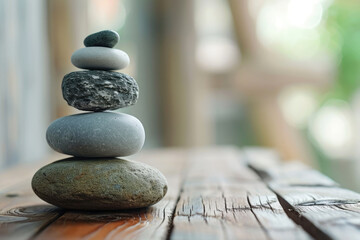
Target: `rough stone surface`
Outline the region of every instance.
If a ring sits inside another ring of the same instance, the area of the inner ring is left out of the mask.
[[[115,46],[118,42],[120,38],[118,33],[112,30],[106,30],[98,32],[92,34],[88,36],[84,39],[84,44],[86,47],[99,46],[111,48]]]
[[[97,111],[112,110],[132,105],[136,103],[139,93],[139,88],[135,80],[131,77],[123,73],[106,71],[94,70],[90,71],[82,71],[72,72],[64,76],[62,84],[62,90],[63,96],[69,105],[81,110],[90,111]]]
[[[82,210],[116,210],[138,208],[146,207],[155,204],[163,198],[167,191],[167,181],[160,171],[145,164],[116,158],[100,159],[90,159],[68,158],[47,165],[37,171],[32,180],[32,187],[35,193],[42,199],[47,202],[62,208]]]
[[[82,69],[97,70],[119,70],[124,68],[128,66],[130,62],[129,56],[123,51],[116,49],[109,48],[103,47],[88,47],[86,48],[82,48],[77,50],[73,53],[71,57],[71,61],[73,64],[75,66]]]
[[[56,120],[48,127],[46,134],[47,141],[50,147],[61,153],[79,157],[111,157],[128,156],[136,153],[141,150],[145,140],[145,131],[140,121],[136,118],[128,114],[111,112],[97,112],[93,113],[77,114],[63,117]]]

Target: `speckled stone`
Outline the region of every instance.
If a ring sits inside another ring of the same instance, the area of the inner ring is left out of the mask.
[[[116,158],[100,159],[68,158],[47,165],[37,171],[32,180],[32,187],[37,196],[49,203],[62,208],[81,210],[117,210],[147,207],[156,203],[164,197],[167,191],[167,181],[160,171],[145,164]]]
[[[118,42],[120,38],[118,33],[112,30],[105,30],[103,31],[97,32],[87,36],[84,40],[84,44],[86,47],[99,46],[111,48],[115,46]]]
[[[130,62],[129,56],[123,51],[116,49],[109,48],[103,47],[89,47],[83,48],[77,50],[72,54],[71,59],[72,64],[77,67],[82,69],[97,70],[119,70],[124,68],[128,66]]]
[[[56,120],[48,127],[46,134],[47,141],[50,147],[61,153],[79,157],[113,157],[128,156],[136,153],[141,150],[145,140],[145,131],[140,121],[136,118],[128,114],[111,112],[96,112],[92,113],[77,114],[63,117]]]
[[[93,70],[89,71],[82,71],[72,72],[64,76],[62,84],[62,90],[63,96],[69,105],[81,110],[90,111],[97,111],[112,110],[121,108],[135,104],[139,95],[139,88],[136,82],[132,77],[122,73],[108,71]]]

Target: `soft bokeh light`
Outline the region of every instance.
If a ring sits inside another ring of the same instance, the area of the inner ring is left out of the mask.
[[[101,30],[105,26],[110,29],[114,29],[118,30],[125,24],[126,16],[127,15],[126,10],[122,1],[118,0],[108,0],[104,1],[100,0],[90,0],[89,3],[89,7],[88,9],[90,18],[89,19],[89,25],[93,31],[97,31]]]
[[[258,11],[257,18],[257,31],[259,39],[263,45],[274,50],[278,50],[288,57],[299,58],[309,58],[323,53],[323,47],[322,40],[319,33],[324,31],[324,27],[321,23],[324,10],[329,6],[329,1],[325,0],[276,0],[274,1],[264,1],[262,7],[257,7]]]
[[[315,91],[311,88],[306,86],[297,86],[291,87],[286,89],[280,94],[278,99],[280,106],[285,118],[290,125],[300,128],[304,128],[308,123],[309,118],[313,114],[316,109],[318,103],[317,99],[317,95]]]
[[[231,13],[226,1],[220,0],[195,0],[195,28],[198,39],[196,47],[196,59],[197,63],[202,70],[212,73],[223,73],[233,69],[238,64],[240,56],[239,49],[233,38],[233,27],[231,21]]]
[[[199,42],[196,53],[196,58],[197,62],[202,69],[211,72],[218,73],[222,73],[230,70],[237,66],[239,60],[239,56],[238,49],[235,42],[230,39],[222,37],[212,37],[214,38],[205,39]]]
[[[310,124],[310,131],[314,138],[325,154],[327,154],[329,158],[343,160],[347,159],[351,156],[354,137],[354,127],[353,118],[350,107],[347,102],[339,100],[331,100],[318,110],[315,115]]]
[[[323,11],[323,7],[320,2],[321,1],[309,0],[292,0],[288,3],[287,15],[287,19],[288,19],[290,24],[296,27],[303,28],[315,28],[320,22],[322,17]]]
[[[216,35],[221,33],[226,34],[231,30],[231,14],[226,2],[222,0],[195,0],[195,27],[198,35]]]

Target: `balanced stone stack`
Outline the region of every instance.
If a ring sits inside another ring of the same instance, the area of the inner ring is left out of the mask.
[[[113,48],[119,40],[119,36],[115,31],[106,30],[87,36],[84,41],[85,48],[75,51],[71,58],[72,62],[76,67],[87,70],[72,72],[64,76],[62,84],[63,97],[69,105],[78,109],[93,112],[72,115],[55,120],[49,127],[46,134],[47,141],[51,148],[58,152],[74,156],[66,159],[60,160],[45,166],[36,172],[32,180],[32,187],[35,193],[44,201],[63,208],[81,210],[116,210],[146,207],[155,204],[163,198],[167,191],[167,183],[165,177],[156,169],[142,163],[116,158],[134,154],[141,150],[145,140],[144,128],[139,120],[131,115],[107,111],[132,105],[136,103],[139,93],[138,85],[132,77],[125,74],[113,71],[125,68],[130,62],[128,55],[123,51]]]

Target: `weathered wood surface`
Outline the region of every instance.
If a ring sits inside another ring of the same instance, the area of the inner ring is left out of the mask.
[[[12,186],[7,189],[3,189],[0,193],[0,239],[12,239],[16,240],[21,239],[28,239],[35,235],[63,213],[63,210],[45,203],[36,196],[34,194],[31,189],[30,182],[30,178],[26,178],[24,181]]]
[[[277,200],[276,195],[267,188],[261,181],[258,176],[241,163],[241,155],[235,149],[207,149],[209,150],[191,151],[191,168],[188,168],[181,195],[175,211],[171,239],[309,239],[310,237],[299,227],[288,218]]]
[[[36,171],[37,169],[53,160],[64,155],[55,154],[46,161],[30,165],[31,164],[25,164],[15,168],[12,168],[7,171],[0,172],[0,239],[28,239],[35,235],[57,218],[63,214],[63,210],[46,203],[37,197],[33,192],[30,185],[32,176]]]
[[[38,169],[45,165],[58,159],[64,158],[67,156],[65,155],[57,153],[49,157],[44,161],[38,161],[40,162],[22,164],[22,165],[5,170],[0,171],[0,194],[5,188],[10,189],[10,191],[14,190],[15,191],[16,189],[10,187],[17,185],[18,183],[20,186],[26,183],[29,183],[29,181],[23,181],[26,179],[30,179],[35,173]]]
[[[271,167],[268,163],[278,162],[275,155],[264,152],[254,151],[247,151],[248,164],[254,169],[266,180],[269,186],[277,195],[283,207],[290,218],[295,222],[300,225],[315,238],[320,239],[360,239],[360,194],[346,189],[340,188],[335,182],[323,175],[298,163],[278,164]],[[254,159],[261,159],[262,157],[263,161],[251,161]]]
[[[249,149],[242,151],[232,148],[211,148],[198,150],[178,150],[144,151],[132,159],[147,163],[161,170],[169,181],[169,191],[166,197],[154,206],[144,209],[116,212],[80,212],[63,210],[45,203],[35,196],[30,187],[30,174],[39,166],[30,167],[27,175],[23,167],[0,176],[0,239],[313,239],[360,239],[360,194],[341,188],[332,180],[309,168],[298,164],[282,164],[277,155],[266,150]],[[6,178],[7,183],[1,183]]]

